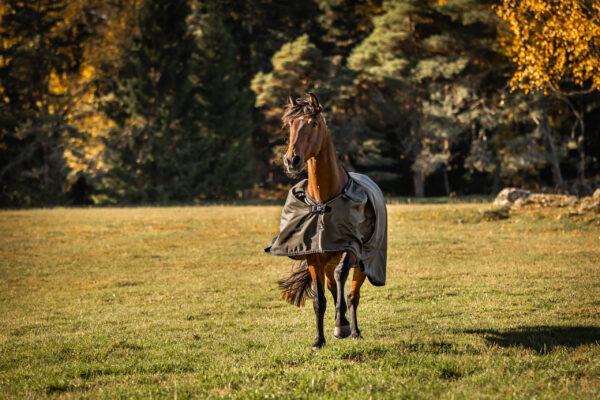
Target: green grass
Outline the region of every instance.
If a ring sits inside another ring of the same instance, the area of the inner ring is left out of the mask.
[[[318,352],[310,351],[315,329],[313,306],[298,309],[280,300],[275,281],[290,272],[291,260],[265,255],[262,249],[276,233],[280,206],[224,206],[169,208],[63,209],[0,212],[0,398],[78,397],[95,398],[203,398],[207,397],[286,398],[596,398],[600,396],[600,227],[597,219],[580,219],[522,214],[499,220],[476,219],[490,204],[450,204],[390,205],[389,216],[388,284],[380,289],[365,283],[358,314],[364,340],[333,339],[333,302],[328,294],[326,321],[327,346]]]

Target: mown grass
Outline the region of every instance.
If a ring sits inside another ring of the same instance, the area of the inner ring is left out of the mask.
[[[0,212],[0,398],[79,397],[106,398],[203,398],[207,397],[280,398],[599,398],[600,390],[600,227],[597,221],[523,214],[500,220],[473,218],[489,208],[489,204],[390,205],[388,284],[381,289],[365,284],[358,313],[364,340],[333,339],[333,303],[329,296],[326,318],[327,346],[317,353],[310,350],[315,327],[312,306],[297,309],[280,300],[275,281],[290,272],[291,260],[264,255],[262,249],[276,233],[280,207],[268,206],[101,209],[61,209]]]

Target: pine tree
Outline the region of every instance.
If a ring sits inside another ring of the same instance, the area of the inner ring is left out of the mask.
[[[212,197],[232,197],[251,187],[255,178],[254,169],[254,157],[251,139],[253,129],[252,110],[252,97],[236,59],[238,52],[229,29],[225,24],[224,12],[218,2],[202,4],[194,1],[190,27],[196,39],[197,52],[192,59],[196,68],[192,82],[197,86],[196,99],[200,104],[198,117],[204,145],[202,149],[204,159],[208,161],[208,173],[201,171],[202,179],[198,181],[197,191],[201,196]]]
[[[374,30],[351,54],[348,64],[355,71],[364,73],[367,84],[376,86],[385,97],[383,103],[391,104],[408,119],[407,124],[400,126],[397,133],[408,152],[407,156],[411,159],[415,194],[420,197],[425,194],[425,177],[441,167],[445,179],[447,193],[450,189],[447,174],[452,144],[461,133],[465,132],[473,121],[472,115],[464,111],[473,107],[482,91],[482,81],[486,73],[486,69],[495,53],[493,49],[496,32],[493,14],[488,4],[470,0],[458,0],[442,2],[408,0],[388,2],[384,4],[385,14],[374,18]]]
[[[118,124],[120,129],[113,132],[109,162],[110,168],[102,182],[105,197],[96,197],[97,201],[133,201],[154,202],[187,201],[224,196],[233,196],[251,183],[251,160],[247,151],[251,131],[250,104],[240,84],[240,79],[235,67],[235,47],[216,7],[192,2],[193,10],[186,0],[167,2],[147,0],[142,8],[139,19],[140,34],[115,80],[113,101],[106,104],[106,111]]]
[[[271,163],[278,164],[283,150],[284,136],[281,129],[281,118],[288,96],[298,96],[310,91],[314,91],[320,95],[320,86],[330,78],[330,63],[316,46],[310,42],[309,37],[305,34],[293,41],[285,44],[274,54],[271,60],[273,70],[268,73],[258,72],[252,81],[251,87],[256,96],[255,106],[263,112],[265,123],[261,128],[265,133],[266,141],[264,147],[273,151],[269,156]]]
[[[195,128],[190,112],[194,94],[189,83],[191,68],[189,57],[193,47],[193,41],[187,33],[186,19],[190,11],[185,1],[162,2],[147,0],[141,8],[139,18],[139,35],[133,42],[133,47],[124,53],[125,60],[113,82],[112,91],[105,97],[111,99],[104,106],[107,113],[119,126],[111,134],[108,146],[107,173],[102,180],[100,189],[105,197],[97,197],[96,201],[115,201],[125,199],[129,201],[159,202],[185,197],[186,186],[181,183],[185,172],[182,161],[189,147],[184,145],[187,134]]]
[[[315,23],[319,10],[316,2],[312,0],[287,2],[266,0],[249,0],[245,1],[231,0],[218,1],[222,19],[236,46],[236,53],[235,57],[237,70],[241,77],[241,83],[244,88],[250,87],[253,77],[261,71],[269,71],[272,67],[271,58],[284,44],[294,41],[297,37],[308,34],[312,42],[316,44],[323,35],[323,30]],[[252,118],[254,122],[254,128],[252,132],[252,143],[254,156],[255,174],[258,182],[266,183],[271,182],[270,176],[273,170],[268,164],[271,157],[271,138],[268,130],[262,129],[265,123],[263,110],[252,107]],[[254,94],[250,93],[252,104],[254,101]]]
[[[373,16],[381,13],[381,0],[322,0],[318,2],[321,12],[317,19],[324,32],[321,38],[329,54],[338,55],[345,59],[349,54],[353,47],[355,46],[371,33],[373,26]]]
[[[22,206],[60,203],[66,201],[65,195],[66,187],[65,178],[68,172],[63,155],[64,148],[69,138],[79,133],[66,122],[65,115],[71,104],[71,98],[57,87],[58,76],[77,73],[81,61],[82,43],[90,30],[81,29],[81,20],[65,21],[62,14],[66,6],[63,0],[41,0],[34,3],[9,0],[4,4],[0,34],[3,45],[0,51],[0,204]]]

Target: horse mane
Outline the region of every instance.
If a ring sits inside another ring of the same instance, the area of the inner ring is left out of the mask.
[[[302,97],[295,100],[295,104],[290,104],[288,103],[285,107],[285,111],[282,117],[283,126],[286,126],[290,121],[300,117],[307,116],[313,116],[321,114],[323,108],[319,105],[315,107],[311,105],[311,98],[309,92]]]

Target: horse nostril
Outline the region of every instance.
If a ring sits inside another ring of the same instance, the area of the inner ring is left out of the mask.
[[[298,166],[299,162],[300,164],[301,158],[301,157],[297,155],[295,155],[292,159],[291,161],[293,166]]]

